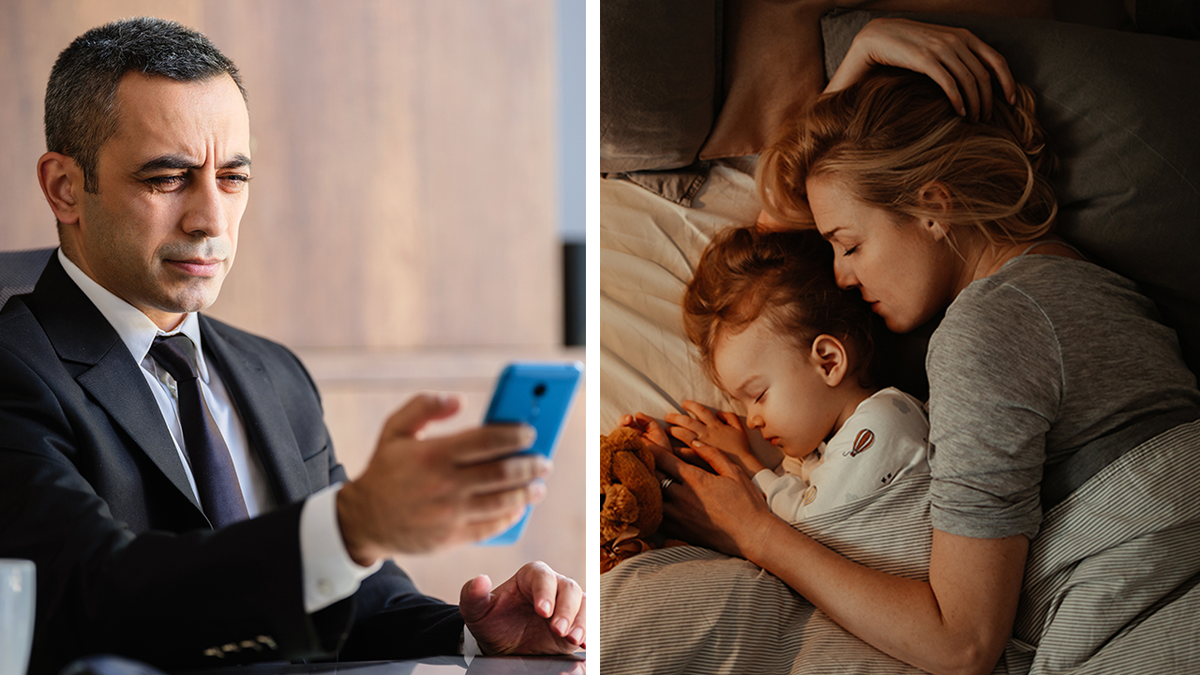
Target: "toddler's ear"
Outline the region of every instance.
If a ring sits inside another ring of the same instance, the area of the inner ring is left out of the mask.
[[[820,374],[828,386],[833,387],[837,386],[845,376],[849,368],[847,351],[843,343],[835,337],[825,334],[816,337],[813,341],[811,349],[811,357]]]

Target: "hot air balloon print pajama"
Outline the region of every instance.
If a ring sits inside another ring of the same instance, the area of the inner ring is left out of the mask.
[[[922,402],[892,386],[879,391],[862,402],[834,435],[803,460],[787,457],[777,470],[765,469],[754,476],[754,481],[764,493],[773,512],[787,522],[797,522],[854,501],[911,474],[929,473],[928,444],[929,423]]]

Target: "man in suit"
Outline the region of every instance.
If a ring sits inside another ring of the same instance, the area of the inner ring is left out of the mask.
[[[248,198],[251,162],[248,111],[236,67],[201,35],[170,21],[134,19],[98,27],[80,37],[59,56],[46,91],[47,152],[38,163],[39,182],[58,223],[60,245],[31,294],[10,299],[0,316],[0,557],[30,558],[38,564],[37,612],[31,673],[55,673],[71,658],[97,652],[125,654],[167,668],[202,667],[247,660],[392,658],[455,653],[571,653],[584,643],[584,596],[577,583],[533,562],[495,589],[485,576],[467,582],[457,607],[423,596],[388,556],[432,551],[488,537],[509,527],[543,491],[544,459],[511,454],[531,441],[528,427],[495,424],[440,438],[417,439],[424,424],[457,412],[455,397],[418,396],[388,420],[366,472],[349,483],[333,452],[314,384],[293,354],[279,345],[198,314],[215,300],[235,255],[239,222]],[[160,344],[175,344],[176,362]]]

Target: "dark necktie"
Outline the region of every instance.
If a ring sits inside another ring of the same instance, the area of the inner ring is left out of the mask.
[[[249,517],[228,449],[214,421],[204,408],[192,342],[186,335],[177,334],[172,336],[158,336],[148,352],[176,380],[179,414],[187,453],[203,510],[214,527],[219,528]]]

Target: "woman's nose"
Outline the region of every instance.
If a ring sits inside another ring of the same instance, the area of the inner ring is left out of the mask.
[[[761,415],[757,414],[752,414],[748,416],[747,421],[749,427],[755,429],[761,429],[764,425],[763,419]]]
[[[844,289],[849,289],[857,286],[858,282],[849,263],[840,261],[841,256],[836,256],[834,262],[834,269],[835,279],[838,286]]]

